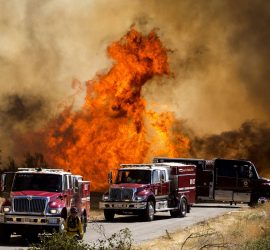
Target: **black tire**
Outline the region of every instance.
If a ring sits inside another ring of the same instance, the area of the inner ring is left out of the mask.
[[[61,217],[65,220],[66,220],[68,216],[67,215],[67,211],[65,207],[61,212]]]
[[[81,217],[81,221],[83,228],[84,233],[86,233],[87,225],[87,219],[86,215],[84,215]]]
[[[60,223],[58,227],[58,231],[59,233],[63,233],[65,230],[65,220],[66,219],[62,218],[60,219]]]
[[[115,212],[112,210],[108,209],[104,209],[104,216],[106,221],[110,221],[110,222],[114,220]]]
[[[144,221],[153,221],[154,219],[154,211],[155,213],[154,208],[155,210],[153,201],[149,201],[147,202],[147,206],[145,210],[146,211],[143,211],[142,217]]]
[[[11,232],[8,230],[7,229],[5,226],[6,225],[0,225],[0,243],[8,244],[7,243],[9,242],[11,236]]]
[[[171,210],[170,213],[171,217],[175,218],[178,217],[185,217],[187,212],[188,212],[189,207],[188,209],[188,207],[187,202],[185,198],[182,198],[178,204],[178,209],[176,210]]]
[[[188,207],[186,199],[184,199],[184,198],[180,200],[179,209],[179,217],[185,217],[187,212]]]

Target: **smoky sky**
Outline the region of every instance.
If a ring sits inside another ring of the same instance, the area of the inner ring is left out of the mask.
[[[270,170],[269,166],[270,158],[270,127],[263,123],[260,123],[256,121],[246,121],[241,125],[239,129],[235,130],[222,132],[221,134],[193,138],[192,143],[191,153],[193,157],[202,157],[208,159],[220,158],[239,159],[244,159],[252,161],[256,165],[258,169],[261,174],[270,175]]]
[[[43,100],[38,98],[39,97],[33,97],[28,95],[27,97],[15,95],[10,95],[12,96],[4,96],[2,105],[0,109],[0,114],[1,122],[2,124],[9,123],[11,123],[8,125],[16,124],[21,122],[32,123],[33,126],[36,122],[35,119],[46,117],[43,110],[44,102]],[[31,124],[28,125],[31,126]]]
[[[153,79],[144,86],[142,92],[147,104],[147,108],[157,111],[170,111],[188,127],[193,131],[192,138],[196,138],[195,144],[197,148],[199,139],[211,138],[213,134],[224,138],[224,131],[239,131],[246,122],[255,120],[267,127],[269,123],[270,107],[269,75],[270,37],[270,2],[266,0],[253,1],[249,0],[222,0],[218,1],[172,0],[127,1],[121,0],[110,1],[104,0],[52,1],[20,0],[0,1],[0,104],[1,110],[0,139],[0,147],[5,155],[11,154],[13,142],[10,135],[19,128],[25,130],[42,128],[46,121],[61,111],[64,105],[74,101],[73,96],[76,91],[72,86],[74,80],[81,84],[83,90],[75,98],[74,109],[79,108],[84,101],[85,82],[106,71],[113,62],[107,57],[106,48],[111,42],[117,40],[127,32],[131,25],[135,25],[138,30],[145,33],[155,29],[168,52],[171,77]]]

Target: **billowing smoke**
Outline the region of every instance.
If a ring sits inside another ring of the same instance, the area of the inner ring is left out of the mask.
[[[2,126],[8,127],[13,129],[20,123],[26,123],[28,127],[34,128],[37,123],[38,123],[38,119],[42,119],[46,118],[46,114],[44,108],[44,100],[40,97],[34,97],[28,94],[27,97],[15,95],[6,95],[8,96],[3,96],[2,103],[0,110],[0,119]]]
[[[22,95],[14,94],[9,95],[3,95],[1,100],[0,113],[0,121],[2,133],[0,134],[0,138],[2,142],[2,146],[6,142],[4,150],[9,152],[11,154],[15,153],[13,151],[14,146],[20,143],[19,141],[13,140],[15,135],[19,133],[29,133],[29,129],[35,130],[42,122],[46,121],[47,116],[48,112],[47,106],[43,96],[33,96],[30,94]]]
[[[254,121],[247,121],[241,125],[241,127],[237,130],[222,132],[221,134],[202,137],[195,137],[192,142],[191,154],[195,157],[210,159],[217,158],[242,159],[246,159],[250,160],[258,167],[259,173],[263,175],[270,176],[270,127],[265,124]]]
[[[153,79],[142,91],[147,103],[148,109],[158,111],[172,111],[178,119],[184,120],[185,127],[192,130],[194,139],[192,155],[200,156],[204,155],[213,157],[236,156],[242,158],[252,158],[261,165],[251,152],[258,144],[261,149],[265,142],[269,129],[270,71],[269,67],[270,47],[270,2],[266,0],[241,0],[201,1],[189,0],[185,1],[171,0],[128,1],[118,0],[111,2],[103,0],[93,1],[73,0],[45,1],[25,0],[19,1],[12,0],[0,2],[0,71],[1,75],[0,102],[0,148],[4,157],[13,154],[14,135],[20,131],[29,131],[42,128],[50,118],[59,113],[65,105],[74,102],[73,95],[78,92],[71,87],[72,82],[80,83],[80,91],[73,104],[74,110],[82,105],[85,94],[85,81],[95,78],[96,73],[107,71],[111,63],[106,56],[106,47],[127,32],[132,23],[142,32],[148,32],[155,27],[163,43],[169,50],[169,61],[173,78]],[[210,151],[206,145],[211,145],[213,138],[221,143],[237,142],[232,153],[220,151]],[[256,131],[256,142],[249,137],[254,135],[250,131]],[[243,133],[247,133],[244,140],[240,143]],[[245,121],[258,120],[258,123]],[[263,156],[263,150],[257,154]],[[249,126],[250,130],[245,130]]]

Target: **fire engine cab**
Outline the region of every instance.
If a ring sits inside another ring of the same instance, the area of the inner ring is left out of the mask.
[[[135,214],[140,216],[143,220],[150,221],[154,220],[154,213],[170,211],[171,217],[184,217],[189,212],[192,205],[195,201],[195,192],[196,166],[191,164],[190,165],[178,163],[154,163],[150,164],[122,164],[117,173],[114,183],[110,185],[109,191],[104,194],[102,200],[100,203],[100,208],[104,210],[104,216],[107,221],[113,221],[115,214]],[[109,175],[109,182],[112,183],[112,172]]]
[[[70,209],[73,205],[77,207],[86,232],[87,222],[89,217],[90,207],[90,181],[83,181],[82,175],[74,175],[70,172],[59,169],[27,168],[20,168],[15,172],[7,172],[2,174],[1,179],[1,196],[5,198],[1,206],[0,217],[0,242],[7,242],[12,234],[19,234],[28,239],[37,238],[38,234],[43,232],[64,231],[64,221],[67,217]]]

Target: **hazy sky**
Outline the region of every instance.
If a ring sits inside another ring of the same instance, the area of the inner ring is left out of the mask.
[[[155,28],[164,45],[170,50],[169,55],[170,68],[174,77],[153,80],[144,86],[143,94],[147,101],[148,108],[160,111],[174,111],[177,118],[181,119],[200,136],[238,129],[245,121],[255,119],[269,123],[270,105],[269,59],[270,55],[270,1],[232,0],[186,1],[176,0],[136,0],[132,1],[124,0],[107,1],[103,0],[46,0],[0,0],[0,146],[8,151],[14,142],[10,141],[10,134],[17,130],[33,129],[39,126],[61,109],[62,105],[72,101],[74,93],[81,91],[75,101],[75,107],[79,108],[84,99],[85,81],[95,78],[96,73],[106,72],[112,62],[107,58],[106,47],[113,41],[117,40],[125,34],[134,23],[140,32],[148,32]]]

